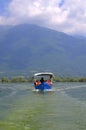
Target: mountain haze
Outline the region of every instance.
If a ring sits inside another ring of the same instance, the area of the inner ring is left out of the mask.
[[[10,74],[11,73],[19,74],[24,73],[22,74],[28,75],[33,71],[38,71],[36,72],[45,71],[49,71],[53,72],[58,76],[86,76],[86,39],[82,39],[73,37],[61,32],[58,32],[47,28],[41,27],[34,25],[26,24],[22,24],[24,25],[8,26],[0,26],[0,74],[3,75],[1,74],[5,75],[6,73]]]

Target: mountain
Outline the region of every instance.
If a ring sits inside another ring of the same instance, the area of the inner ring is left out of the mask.
[[[71,36],[61,32],[56,31],[46,28],[34,25],[28,24],[21,24],[23,25],[9,26],[0,26],[0,75],[11,75],[16,74],[14,75],[19,75],[23,74],[24,75],[28,75],[32,74],[33,70],[35,72],[46,71],[50,71],[54,73],[58,76],[86,76],[86,39],[82,39]]]
[[[73,35],[73,37],[77,37],[75,38],[86,40],[86,36],[80,35]]]

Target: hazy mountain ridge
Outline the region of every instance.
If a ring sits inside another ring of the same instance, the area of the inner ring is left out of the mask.
[[[25,24],[23,25],[12,26],[6,27],[2,27],[0,31],[0,72],[12,72],[10,71],[18,72],[22,71],[28,74],[29,72],[34,70],[37,71],[51,71],[57,74],[57,75],[74,76],[86,76],[86,41],[85,39],[81,39],[70,36],[64,33],[55,31],[50,29],[45,28],[34,25]]]

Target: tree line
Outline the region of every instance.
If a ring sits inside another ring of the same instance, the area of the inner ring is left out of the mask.
[[[19,77],[7,78],[9,77],[4,77],[0,79],[0,82],[3,83],[24,83],[29,82],[27,83],[32,82],[33,82],[33,77],[26,78],[23,76],[17,76]],[[64,77],[55,77],[54,80],[54,82],[86,82],[86,77],[78,78]]]

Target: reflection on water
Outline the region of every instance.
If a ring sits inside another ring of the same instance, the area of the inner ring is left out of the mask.
[[[51,92],[34,92],[33,89],[33,84],[0,84],[0,130],[54,130],[52,129],[57,130],[86,130],[86,94],[85,96],[86,90],[86,84],[84,83],[54,83],[54,87],[53,85],[55,91]]]

